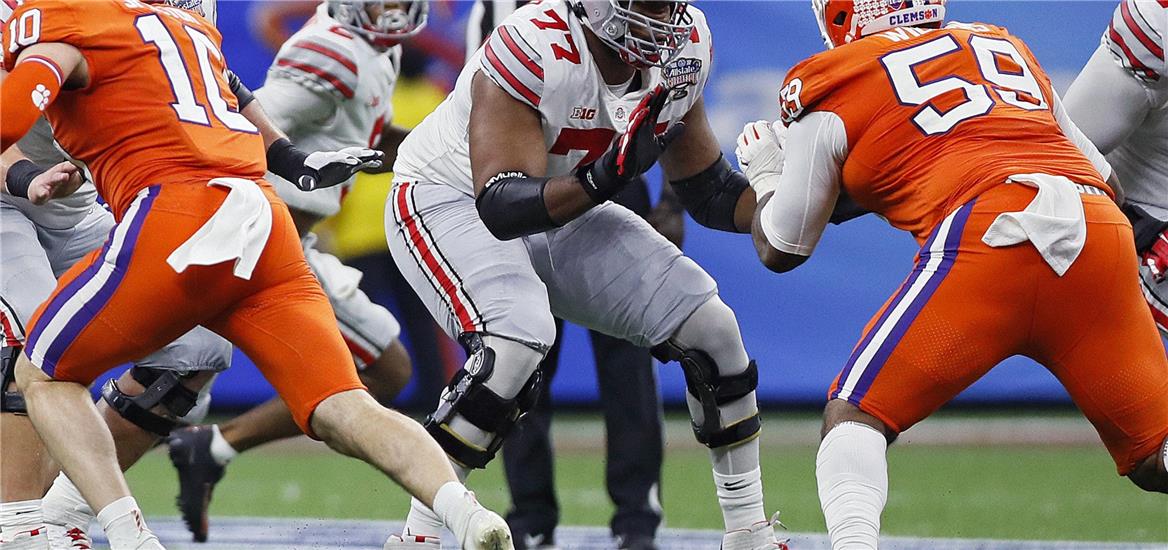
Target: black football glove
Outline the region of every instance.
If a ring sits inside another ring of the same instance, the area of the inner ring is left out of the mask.
[[[272,172],[292,183],[305,192],[330,187],[346,182],[359,171],[381,167],[384,156],[382,152],[362,147],[350,147],[335,151],[321,151],[307,154],[298,149],[287,138],[281,138],[270,146],[267,153],[268,168]]]
[[[656,133],[657,122],[668,95],[668,90],[659,85],[648,93],[630,114],[626,132],[619,137],[613,146],[596,161],[577,170],[577,178],[585,191],[596,204],[603,203],[652,167],[669,144],[683,133],[685,125],[679,122],[669,127],[661,134]]]

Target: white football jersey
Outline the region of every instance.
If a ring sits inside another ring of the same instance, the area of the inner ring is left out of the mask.
[[[1168,210],[1168,62],[1164,53],[1168,45],[1168,3],[1163,0],[1123,0],[1116,9],[1109,27],[1101,41],[1110,51],[1115,61],[1142,83],[1155,106],[1143,121],[1122,144],[1108,154],[1107,158],[1119,176],[1128,200]]]
[[[0,200],[20,209],[30,221],[42,227],[53,229],[64,229],[72,227],[81,222],[96,202],[97,192],[90,178],[72,195],[37,206],[27,200],[0,193]],[[43,166],[55,165],[68,159],[54,140],[51,127],[43,116],[17,144],[21,151],[33,162]],[[15,7],[14,3],[4,0],[0,0],[0,24],[6,24]]]
[[[408,136],[399,149],[394,171],[396,180],[446,184],[474,196],[469,155],[468,125],[471,107],[471,80],[480,71],[515,99],[537,110],[542,118],[548,177],[564,176],[603,155],[617,135],[627,130],[628,116],[649,90],[661,83],[672,90],[658,123],[677,123],[700,98],[711,68],[712,39],[703,14],[692,5],[688,7],[695,29],[690,42],[676,60],[663,69],[655,67],[641,72],[631,83],[615,87],[606,85],[587,48],[584,25],[563,0],[551,0],[525,5],[506,18],[462,70],[453,93]]]
[[[383,126],[390,123],[392,116],[391,99],[400,68],[401,46],[394,46],[382,52],[346,29],[328,15],[326,5],[322,3],[314,17],[282,46],[269,70],[265,87],[255,92],[267,113],[277,122],[300,119],[304,123],[282,128],[297,147],[307,152],[339,150],[348,146],[373,147],[379,143]],[[339,211],[342,195],[353,182],[307,193],[270,172],[266,176],[290,207],[327,218]],[[290,83],[300,86],[332,102],[329,115],[321,120],[302,120],[304,107],[293,96],[275,91]]]

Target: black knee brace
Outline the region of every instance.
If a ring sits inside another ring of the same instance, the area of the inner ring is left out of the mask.
[[[199,393],[183,386],[181,382],[185,377],[174,371],[145,367],[134,366],[130,370],[131,377],[147,389],[135,397],[122,392],[114,379],[109,380],[102,389],[102,396],[108,405],[125,419],[146,431],[164,437],[168,436],[178,425],[176,418],[184,416],[195,406]],[[161,404],[172,417],[163,416],[156,413],[151,409]]]
[[[15,368],[16,362],[22,347],[0,347],[0,412],[27,415],[27,409],[23,396],[16,389],[10,390],[9,386],[15,382]]]
[[[495,360],[495,351],[484,345],[481,335],[476,333],[466,333],[458,338],[470,357],[466,365],[456,373],[444,392],[436,411],[425,419],[424,426],[428,432],[452,459],[469,468],[484,468],[494,457],[507,435],[522,415],[532,408],[540,390],[541,376],[538,369],[514,398],[504,399],[484,385],[494,372]],[[449,424],[456,416],[460,416],[481,430],[492,434],[492,439],[485,449],[469,443],[450,428]]]
[[[666,342],[651,349],[654,357],[663,362],[678,361],[684,373],[688,392],[700,402],[703,412],[703,421],[700,425],[694,421],[693,428],[697,440],[708,447],[715,448],[743,442],[756,436],[761,430],[761,419],[757,413],[723,429],[719,406],[740,399],[755,390],[758,384],[758,372],[756,362],[751,360],[746,370],[737,375],[719,376],[717,366],[711,357],[703,351],[694,349],[684,349],[670,342]]]

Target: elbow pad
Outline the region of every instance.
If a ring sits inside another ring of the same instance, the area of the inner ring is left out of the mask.
[[[528,235],[544,232],[559,226],[551,218],[543,199],[544,188],[549,178],[532,178],[521,172],[503,172],[491,178],[475,201],[480,217],[490,232],[499,240],[508,240]]]
[[[255,96],[250,89],[246,87],[235,73],[228,69],[226,74],[231,92],[236,96],[238,103],[238,110],[243,111],[248,104],[255,100]]]
[[[722,231],[737,232],[735,224],[735,213],[740,196],[749,188],[749,183],[745,175],[733,169],[722,155],[712,165],[698,174],[689,178],[671,182],[680,202],[695,220],[703,226]]]

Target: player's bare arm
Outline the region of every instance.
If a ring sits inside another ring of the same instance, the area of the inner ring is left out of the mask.
[[[712,228],[743,233],[750,231],[752,217],[757,199],[742,174],[732,169],[720,152],[720,147],[709,124],[704,105],[704,99],[699,99],[681,120],[687,129],[661,156],[661,166],[681,202],[697,222]]]
[[[379,169],[368,170],[371,173],[381,173],[390,171],[397,157],[397,152],[398,148],[408,135],[410,130],[391,124],[386,124],[382,131],[380,141],[375,148],[384,154],[383,166]]]

